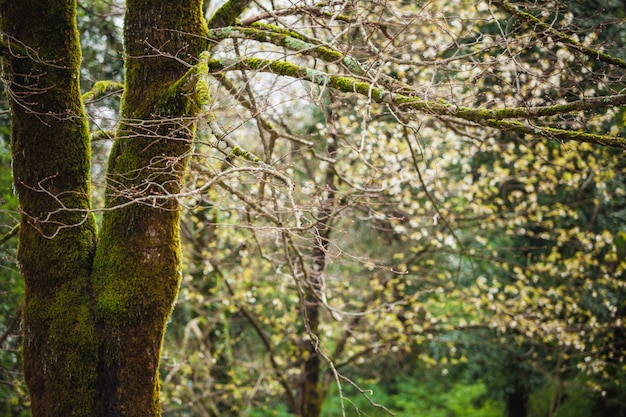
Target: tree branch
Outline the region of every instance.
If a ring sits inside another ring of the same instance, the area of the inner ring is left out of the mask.
[[[328,11],[323,11],[322,7],[314,6],[294,6],[296,7],[285,8],[259,14],[241,21],[241,24],[248,25],[266,19],[274,19],[279,16],[308,15],[319,17],[325,17],[334,20],[348,23],[359,22],[359,20],[349,16]],[[381,26],[378,23],[364,22],[373,25]]]
[[[513,131],[520,133],[536,136],[540,136],[555,140],[585,142],[605,146],[616,147],[626,149],[626,138],[589,133],[578,131],[539,126],[534,126],[528,125],[515,121],[508,121],[502,120],[491,119],[480,121],[479,124],[502,130]]]
[[[24,304],[22,301],[17,308],[6,329],[0,336],[0,345],[2,345],[6,340],[16,329],[21,321]]]
[[[269,43],[331,63],[341,64],[351,71],[360,75],[365,73],[356,60],[349,56],[344,54],[338,50],[325,45],[314,44],[313,40],[293,30],[282,29],[274,26],[271,26],[258,24],[253,27],[226,27],[210,30],[207,38],[215,43],[225,39],[234,39],[232,38],[252,40]]]
[[[229,26],[234,24],[237,18],[248,6],[251,2],[251,0],[229,0],[221,6],[213,15],[210,19],[207,24],[210,29]]]
[[[111,94],[118,94],[122,92],[124,88],[124,84],[120,82],[110,81],[97,81],[92,87],[91,89],[82,95],[83,102],[93,102],[105,96]]]
[[[306,80],[322,87],[328,87],[347,93],[356,93],[367,97],[375,102],[398,106],[404,110],[412,110],[432,115],[457,118],[502,130],[511,130],[527,134],[562,140],[571,140],[621,148],[626,148],[626,139],[622,137],[587,133],[586,132],[535,126],[527,126],[519,122],[503,121],[507,119],[531,119],[593,109],[616,107],[626,104],[626,94],[589,98],[568,103],[545,106],[486,109],[463,107],[442,101],[430,101],[409,95],[396,93],[351,76],[329,74],[315,69],[307,68],[285,61],[248,58],[239,60],[213,59],[208,61],[209,73],[237,70],[254,70]]]
[[[289,383],[285,374],[280,368],[275,358],[275,354],[273,346],[266,336],[258,323],[253,316],[241,303],[237,303],[239,310],[244,316],[250,324],[261,341],[267,353],[273,370],[285,392],[289,406],[293,410],[297,410],[298,408],[297,402],[290,387]],[[211,262],[215,270],[222,279],[228,292],[231,296],[235,296],[235,291],[228,282],[224,275],[218,267],[216,262]]]
[[[0,245],[1,245],[5,243],[10,239],[16,235],[19,229],[19,223],[12,228],[6,234],[0,238]]]
[[[554,28],[549,24],[544,22],[531,14],[520,10],[516,7],[506,2],[495,0],[491,2],[497,7],[527,22],[544,30],[555,40],[571,47],[577,51],[593,59],[621,67],[626,69],[626,61],[596,49],[585,46],[574,38]]]

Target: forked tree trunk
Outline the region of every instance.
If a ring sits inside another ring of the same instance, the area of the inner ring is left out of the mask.
[[[190,151],[198,105],[189,93],[193,88],[193,77],[188,77],[189,66],[205,47],[201,0],[128,0],[125,23],[126,81],[121,124],[109,164],[105,214],[97,245],[95,226],[90,210],[90,155],[89,136],[79,88],[80,50],[75,21],[76,0],[0,0],[0,23],[4,38],[4,70],[13,116],[12,134],[13,174],[22,213],[19,240],[19,261],[26,285],[24,317],[24,371],[32,402],[33,416],[159,416],[158,367],[165,324],[175,300],[180,278],[179,205],[167,195],[180,191],[187,156]]]

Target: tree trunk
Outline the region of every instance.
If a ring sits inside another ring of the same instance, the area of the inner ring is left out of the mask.
[[[193,91],[193,78],[184,62],[192,62],[207,45],[200,37],[206,32],[200,0],[171,1],[167,0],[128,0],[125,21],[126,75],[125,91],[122,103],[122,121],[109,161],[106,206],[112,210],[105,212],[94,267],[94,291],[97,302],[96,311],[97,328],[102,341],[98,368],[102,415],[146,416],[160,414],[158,375],[161,347],[166,323],[176,299],[181,273],[179,230],[179,203],[172,196],[180,191],[188,155],[191,150],[197,104],[182,90]]]
[[[336,195],[336,179],[333,167],[329,167],[326,171],[324,187],[327,194],[321,202],[321,206],[318,215],[319,223],[313,228],[314,238],[312,252],[312,270],[310,274],[310,286],[305,288],[306,294],[304,312],[310,334],[319,335],[320,316],[320,310],[324,308],[325,292],[324,273],[326,268],[328,247],[331,232],[330,223],[332,218]],[[303,376],[301,384],[301,404],[300,417],[320,417],[324,400],[328,391],[328,386],[322,378],[322,361],[313,340],[308,347],[308,355],[303,368]],[[332,140],[327,141],[327,154],[332,158],[336,154],[338,139],[335,132],[336,114],[333,107],[335,105],[332,100],[327,112],[327,122]]]
[[[177,294],[180,278],[179,205],[173,195],[181,189],[186,162],[194,134],[194,118],[200,109],[192,93],[196,82],[191,64],[206,46],[201,0],[128,0],[125,22],[126,82],[122,108],[122,121],[109,163],[106,207],[97,246],[94,220],[90,210],[90,140],[79,87],[80,49],[75,23],[75,0],[0,0],[0,26],[4,36],[4,67],[13,118],[12,133],[13,173],[22,213],[19,237],[19,260],[26,287],[24,315],[24,372],[31,397],[33,416],[160,416],[158,369],[164,328]]]
[[[33,416],[47,416],[92,415],[96,392],[96,359],[97,344],[90,306],[90,275],[95,245],[95,227],[93,218],[90,214],[90,141],[79,88],[80,49],[75,24],[75,5],[73,0],[2,0],[0,4],[1,29],[5,34],[4,70],[12,113],[12,137],[13,177],[20,204],[21,216],[18,258],[25,284],[23,367],[30,394]]]
[[[506,401],[507,415],[509,417],[526,417],[528,414],[528,393],[523,389],[517,389],[517,390],[507,395]]]

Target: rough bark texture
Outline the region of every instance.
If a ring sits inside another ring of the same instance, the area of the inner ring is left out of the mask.
[[[175,301],[180,281],[179,207],[176,199],[167,197],[181,189],[187,155],[191,149],[197,105],[190,92],[194,88],[193,70],[182,62],[192,63],[206,45],[199,36],[206,32],[200,0],[186,0],[173,2],[169,0],[128,0],[125,20],[126,82],[122,106],[122,122],[109,162],[106,206],[114,210],[105,212],[94,268],[94,291],[96,299],[97,329],[103,340],[99,365],[99,383],[102,389],[101,403],[102,415],[151,416],[160,414],[158,376],[158,368],[165,325]]]
[[[160,416],[158,366],[165,324],[175,300],[180,279],[179,208],[176,200],[167,196],[179,192],[194,130],[193,118],[199,109],[195,94],[194,60],[206,46],[200,36],[206,33],[200,0],[128,0],[125,31],[127,74],[122,114],[123,122],[111,156],[108,175],[107,208],[97,246],[95,224],[90,211],[90,141],[79,85],[80,49],[75,21],[76,0],[0,0],[0,28],[4,34],[3,65],[11,105],[13,170],[22,216],[19,232],[19,261],[26,285],[24,316],[24,370],[32,402],[33,416]]]
[[[32,403],[33,416],[49,416],[90,415],[95,401],[95,361],[96,341],[90,307],[90,277],[95,241],[94,219],[88,214],[90,149],[86,120],[80,97],[79,82],[80,49],[75,24],[75,5],[73,0],[0,0],[1,29],[5,34],[9,47],[2,59],[13,116],[12,133],[13,175],[22,213],[19,234],[19,261],[26,286],[23,326],[24,335],[23,364]]]

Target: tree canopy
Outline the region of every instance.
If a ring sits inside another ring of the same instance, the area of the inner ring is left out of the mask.
[[[625,368],[626,166],[626,9],[623,2],[445,1],[422,2],[354,1],[323,2],[160,0],[78,4],[72,0],[0,0],[0,42],[4,83],[10,114],[12,176],[16,197],[3,193],[1,252],[10,260],[17,254],[22,286],[13,267],[3,272],[2,292],[11,295],[0,307],[3,327],[1,364],[7,376],[17,369],[18,356],[9,352],[20,343],[27,398],[17,377],[6,394],[18,412],[30,408],[33,416],[253,415],[267,409],[299,416],[348,415],[357,407],[372,413],[419,412],[418,406],[402,400],[399,391],[409,378],[427,386],[416,370],[456,378],[454,388],[478,399],[472,404],[458,402],[449,394],[448,415],[560,415],[567,412],[577,389],[592,398],[586,412],[626,414],[619,405]],[[389,405],[367,390],[376,383],[385,388]]]

